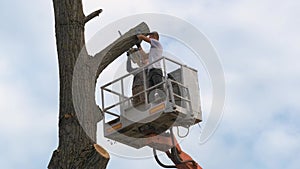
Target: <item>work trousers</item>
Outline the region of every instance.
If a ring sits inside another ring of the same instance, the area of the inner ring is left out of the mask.
[[[163,74],[161,69],[155,68],[153,68],[149,70],[148,74],[147,78],[148,76],[148,83],[149,81],[148,88],[149,88],[156,85],[157,84],[161,83],[163,79]],[[150,90],[150,92],[155,89],[157,89],[163,90],[163,86],[161,85],[158,86],[154,88],[154,89]]]

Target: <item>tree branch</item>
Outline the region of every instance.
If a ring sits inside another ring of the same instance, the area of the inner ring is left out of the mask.
[[[148,26],[146,23],[142,22],[142,23],[131,29],[127,32],[117,39],[112,43],[94,56],[90,61],[91,66],[94,70],[95,67],[97,69],[92,71],[94,72],[95,70],[96,74],[96,80],[100,74],[105,68],[106,67],[130,48],[135,45],[138,41],[137,37],[136,36],[137,33],[149,33],[150,31]]]
[[[87,16],[85,17],[84,22],[85,23],[89,22],[90,20],[98,16],[99,16],[99,14],[104,10],[100,9],[98,10],[93,12]]]

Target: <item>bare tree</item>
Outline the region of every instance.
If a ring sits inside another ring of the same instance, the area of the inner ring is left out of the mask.
[[[83,11],[82,0],[53,0],[55,19],[55,26],[56,40],[59,68],[60,93],[59,94],[59,144],[57,149],[53,152],[52,157],[47,168],[54,169],[66,168],[75,169],[101,169],[106,167],[110,157],[106,150],[96,143],[96,138],[97,124],[103,117],[99,108],[95,102],[95,83],[102,70],[128,49],[137,43],[135,34],[138,30],[141,32],[149,32],[147,25],[142,23],[129,31],[93,57],[89,55],[85,47],[85,41],[84,34],[85,24],[98,15],[103,11],[100,9],[86,16]],[[81,114],[76,113],[77,108],[81,110]],[[77,65],[79,59],[81,64]]]

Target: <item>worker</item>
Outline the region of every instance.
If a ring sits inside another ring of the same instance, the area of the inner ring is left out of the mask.
[[[146,76],[147,69],[143,70],[137,71],[138,68],[133,68],[131,62],[131,56],[132,56],[136,57],[132,60],[140,67],[144,67],[143,66],[148,64],[149,63],[148,58],[148,54],[146,54],[140,47],[138,48],[134,48],[130,49],[127,53],[127,61],[126,68],[127,72],[132,73],[134,76],[132,87],[132,94],[134,97],[133,96],[132,103],[134,107],[136,107],[141,104],[145,103],[145,95],[146,94],[142,93],[136,96],[133,95],[135,95],[145,90],[144,86],[144,73]],[[145,85],[146,87],[147,85],[147,84]]]
[[[148,81],[148,86],[149,88],[154,86],[162,82],[162,79],[163,75],[160,61],[156,62],[154,62],[162,57],[163,49],[163,48],[160,42],[159,41],[159,36],[158,32],[155,31],[150,33],[149,32],[148,36],[142,35],[137,35],[137,38],[150,44],[151,45],[149,53],[149,61],[151,65],[149,65],[148,70],[148,75],[147,73]],[[161,90],[163,89],[162,85],[160,85],[154,88],[155,89],[150,90],[150,95],[153,90],[157,91],[157,89]],[[154,95],[161,93],[162,92],[155,92]]]

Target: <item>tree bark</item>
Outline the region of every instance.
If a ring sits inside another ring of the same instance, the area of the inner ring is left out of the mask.
[[[48,166],[49,169],[102,169],[106,167],[110,157],[104,148],[96,144],[96,138],[97,124],[102,118],[101,111],[95,103],[95,90],[96,80],[104,68],[119,56],[135,44],[136,42],[135,34],[138,30],[146,33],[150,30],[144,22],[130,31],[93,57],[89,56],[85,48],[84,29],[86,23],[100,14],[103,10],[98,10],[87,16],[83,15],[82,0],[53,0],[55,19],[55,30],[59,69],[59,80],[60,84],[59,103],[59,143],[58,147],[53,153]],[[78,114],[76,110],[83,112]],[[79,60],[81,64],[77,65]]]
[[[83,12],[82,4],[82,0],[53,0],[55,19],[55,27],[57,51],[58,56],[60,85],[59,104],[59,147],[54,151],[51,159],[48,168],[52,169],[83,168],[106,168],[106,165],[109,159],[109,155],[104,156],[94,147],[95,141],[91,138],[90,138],[80,125],[75,112],[72,100],[72,86],[73,72],[76,61],[80,52],[83,47],[83,53],[87,54],[84,48],[85,43],[84,36],[84,29],[86,18]],[[97,121],[91,122],[92,128],[96,128]]]

